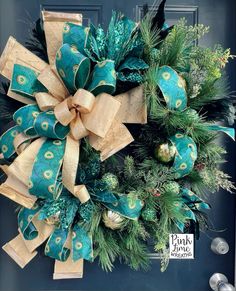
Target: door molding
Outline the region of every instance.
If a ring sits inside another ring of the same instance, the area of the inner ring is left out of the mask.
[[[199,16],[199,7],[197,6],[183,5],[167,5],[165,9],[166,16],[167,20],[169,19],[171,23],[169,24],[171,25],[175,23],[181,18],[185,17],[187,20],[189,25],[193,25],[198,24]],[[137,22],[140,21],[143,15],[143,6],[141,5],[136,5],[135,14],[135,18]],[[154,11],[158,10],[154,7]]]
[[[75,12],[73,13],[79,12],[83,14],[83,25],[88,26],[89,26],[91,22],[96,25],[100,23],[102,23],[103,13],[103,5],[95,4],[90,4],[86,5],[82,4],[41,4],[40,7],[41,10],[57,11],[62,12]]]

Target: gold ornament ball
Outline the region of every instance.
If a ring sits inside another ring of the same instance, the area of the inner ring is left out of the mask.
[[[114,230],[117,229],[121,228],[123,220],[124,220],[118,213],[114,212],[111,210],[105,210],[103,213],[102,218],[103,216],[103,221],[106,227]]]
[[[155,148],[154,153],[155,157],[160,161],[164,163],[167,163],[173,160],[176,153],[176,147],[173,145],[167,142],[167,143],[160,144]]]
[[[48,225],[59,225],[60,220],[59,219],[60,212],[59,210],[56,214],[49,217],[44,220]]]

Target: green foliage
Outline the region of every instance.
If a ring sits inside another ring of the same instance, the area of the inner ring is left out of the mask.
[[[140,29],[142,37],[144,44],[144,55],[147,59],[147,63],[151,66],[154,64],[155,54],[157,52],[155,48],[157,47],[160,42],[159,37],[159,31],[156,29],[152,29],[152,15],[148,13],[145,16],[142,20],[140,25]]]
[[[94,247],[94,258],[99,257],[99,262],[102,268],[106,271],[112,271],[113,265],[114,262],[119,253],[119,246],[117,242],[114,237],[116,235],[111,231],[107,229],[106,229],[99,225],[95,232],[93,233]]]
[[[119,231],[115,232],[112,230],[105,227],[101,220],[101,217],[97,211],[97,216],[93,218],[92,222],[92,226],[90,229],[93,236],[94,246],[94,258],[99,257],[99,262],[102,268],[106,271],[111,271],[113,267],[115,260],[119,259],[128,265],[133,269],[137,270],[141,268],[145,270],[149,267],[149,260],[147,254],[147,246],[145,242],[147,237],[147,233],[141,222],[124,219],[123,225]]]
[[[181,19],[174,27],[165,40],[160,46],[160,52],[158,57],[160,66],[164,65],[168,65],[180,72],[188,69],[189,65],[189,61],[191,57],[191,51],[193,46],[195,46],[195,42],[200,38],[206,33],[207,33],[209,28],[201,24],[193,26],[186,26],[186,19]]]

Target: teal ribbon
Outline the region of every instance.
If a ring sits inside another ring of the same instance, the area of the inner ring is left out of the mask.
[[[66,247],[65,246],[68,237],[69,229],[55,228],[54,232],[51,235],[48,240],[44,250],[45,254],[46,255],[50,257],[58,260],[63,262],[67,260],[70,254],[70,249]]]
[[[69,127],[62,126],[56,119],[53,111],[41,112],[37,105],[27,105],[16,111],[13,117],[17,125],[6,132],[0,139],[0,145],[5,158],[8,158],[13,155],[15,151],[13,142],[16,135],[21,132],[33,138],[34,137],[43,136],[48,138],[41,147],[35,159],[31,176],[29,182],[29,192],[34,195],[41,198],[58,198],[62,190],[62,184],[60,171],[65,149],[65,138],[69,131]]]
[[[72,236],[72,257],[73,261],[76,261],[82,258],[89,261],[93,261],[93,250],[92,239],[90,235],[79,225],[78,224],[73,227]]]
[[[90,59],[86,55],[85,48],[89,47],[88,40],[89,29],[72,23],[65,23],[63,34],[63,44],[56,54],[56,67],[59,74],[64,83],[72,95],[78,88],[85,88],[95,95],[95,96],[101,93],[106,93],[111,94],[115,92],[116,84],[116,78],[115,65],[114,61],[109,59],[97,63],[94,68],[92,74],[90,74]]]
[[[193,211],[196,210],[201,211],[210,209],[210,208],[209,204],[203,201],[203,200],[190,190],[186,188],[182,188],[180,194],[181,192],[181,200],[176,207],[184,216],[186,220],[192,220],[196,221],[197,220],[195,215]],[[181,232],[184,232],[185,225],[186,224],[181,221],[175,221],[176,226],[178,227]]]
[[[35,93],[42,92],[48,92],[48,90],[38,81],[37,76],[38,78],[38,73],[35,71],[25,66],[17,64],[14,64],[13,72],[12,77],[10,90],[14,92],[28,98],[34,101],[34,97]]]
[[[137,198],[130,195],[115,194],[111,191],[106,189],[106,187],[104,187],[104,183],[99,181],[96,181],[92,183],[88,183],[88,189],[92,198],[94,201],[98,201],[102,203],[109,209],[120,214],[120,215],[130,219],[135,220],[140,216],[141,210],[144,204],[141,200]],[[98,189],[94,191],[93,189]]]
[[[56,55],[56,67],[59,74],[64,83],[72,95],[78,88],[83,88],[87,82],[89,76],[90,70],[90,60],[73,47],[66,43],[59,49]]]
[[[15,112],[13,116],[13,119],[19,127],[21,131],[22,132],[26,135],[31,136],[37,136],[37,134],[34,128],[34,126],[35,120],[40,113],[41,112],[38,106],[36,105],[27,105],[22,107]]]
[[[69,132],[69,126],[64,126],[59,123],[56,118],[54,112],[50,110],[46,112],[41,112],[37,105],[27,105],[20,108],[14,113],[13,118],[16,123],[20,129],[23,133],[29,136],[41,136],[50,138],[63,139],[66,137]]]
[[[112,203],[105,203],[105,206],[113,211],[118,213],[123,216],[132,220],[137,220],[140,215],[142,209],[144,204],[143,203],[140,199],[128,196],[129,195],[120,195],[117,197],[117,201]]]
[[[194,164],[197,158],[197,147],[195,143],[192,138],[191,138],[186,135],[181,134],[183,133],[176,133],[176,134],[168,139],[172,142],[171,143],[176,147],[177,152],[174,159],[173,168],[176,173],[176,178],[181,178],[184,176],[188,175],[192,170],[194,166]]]
[[[157,72],[156,81],[162,93],[166,103],[167,107],[171,110],[175,110],[182,111],[186,108],[187,104],[187,95],[182,78],[179,76],[177,72],[170,67],[168,66],[161,66]]]
[[[226,134],[230,137],[235,141],[235,132],[234,128],[220,126],[215,124],[211,124],[213,125],[209,125],[207,126],[208,130],[212,131],[216,131],[218,132],[220,131]]]
[[[78,51],[82,53],[80,54],[86,55],[86,53],[84,49],[89,47],[88,42],[90,28],[79,25],[74,24],[72,23],[68,23],[68,22],[64,24],[63,31],[63,44],[69,44],[69,46],[74,48]]]
[[[18,214],[18,225],[21,232],[25,240],[32,240],[38,236],[38,232],[33,223],[32,224],[32,219],[37,215],[40,210],[41,206],[40,205],[36,203],[33,208],[30,209],[26,208],[21,208],[21,209]]]
[[[29,182],[29,192],[37,197],[47,199],[57,199],[60,195],[63,188],[62,180],[60,171],[61,169],[65,148],[66,140],[55,140],[47,139],[43,144],[40,149],[38,153],[34,162],[32,171],[31,176]]]
[[[210,205],[209,204],[205,202],[193,192],[190,190],[186,188],[183,188],[181,191],[182,196],[184,203],[190,207],[191,209],[202,210],[208,210],[210,209]]]
[[[15,126],[7,130],[0,138],[0,148],[4,158],[7,159],[8,159],[14,155],[15,153],[15,148],[13,143],[15,136],[21,132],[21,131],[18,125]]]

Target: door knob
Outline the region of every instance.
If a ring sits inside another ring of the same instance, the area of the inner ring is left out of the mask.
[[[228,283],[228,279],[227,278],[224,274],[218,273],[214,273],[211,277],[209,281],[210,286],[212,290],[217,291],[235,291],[235,287],[232,284]]]
[[[221,255],[226,254],[229,250],[229,246],[227,242],[224,238],[218,237],[217,237],[213,239],[211,245],[211,250],[215,253]]]

